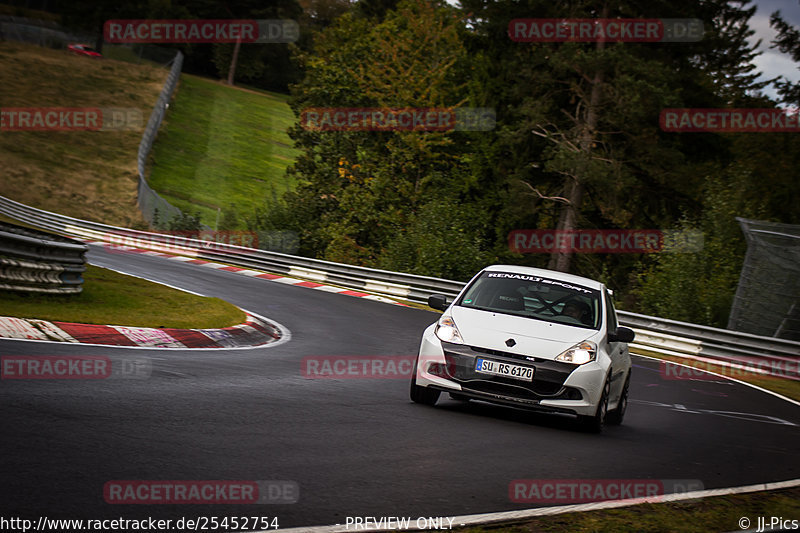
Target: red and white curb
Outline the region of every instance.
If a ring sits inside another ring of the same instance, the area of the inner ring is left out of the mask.
[[[287,339],[288,331],[259,317],[248,314],[246,323],[226,328],[208,329],[151,328],[84,324],[4,317],[0,317],[0,338],[39,341],[49,341],[125,347],[193,349],[236,348],[250,348],[268,345]]]
[[[255,278],[301,287],[339,294],[408,307],[406,304],[384,297],[361,291],[339,287],[313,281],[299,279],[287,276],[272,274],[234,266],[227,265],[196,258],[191,250],[175,249],[173,253],[168,253],[144,249],[130,246],[111,244],[100,241],[84,241],[88,244],[100,246],[110,250],[125,253],[138,253],[146,255],[165,258],[225,271],[232,272]],[[321,279],[324,279],[325,273],[302,269],[298,269],[296,275]],[[383,286],[388,285],[379,281],[374,284]]]

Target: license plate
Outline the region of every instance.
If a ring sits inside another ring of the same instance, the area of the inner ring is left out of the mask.
[[[507,377],[524,381],[533,381],[534,368],[528,367],[479,358],[477,358],[475,372],[492,375]]]

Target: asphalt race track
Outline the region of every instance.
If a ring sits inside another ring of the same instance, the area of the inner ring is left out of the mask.
[[[292,332],[290,342],[260,349],[202,351],[130,349],[0,340],[0,355],[105,355],[114,360],[147,358],[154,368],[149,379],[111,380],[5,380],[1,382],[2,440],[0,447],[0,516],[33,518],[172,518],[206,516],[278,516],[280,527],[343,524],[348,516],[451,516],[534,507],[509,500],[509,482],[518,479],[697,479],[708,489],[800,478],[797,444],[800,440],[800,407],[770,395],[729,381],[665,380],[656,361],[635,357],[629,410],[624,424],[597,435],[580,432],[569,418],[535,414],[473,402],[460,403],[443,396],[435,409],[410,403],[407,379],[304,379],[299,361],[305,356],[408,355],[415,354],[422,330],[437,317],[434,313],[282,284],[140,254],[114,253],[92,246],[89,261],[226,300],[282,324]],[[104,502],[103,487],[110,480],[292,480],[300,486],[299,502],[279,505],[114,505]]]

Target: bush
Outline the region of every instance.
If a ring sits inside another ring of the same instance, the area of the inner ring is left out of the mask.
[[[746,184],[751,181],[747,172],[735,169],[724,172],[721,178],[709,178],[704,194],[704,212],[699,222],[685,220],[675,229],[682,230],[701,230],[705,239],[702,248],[698,253],[661,253],[655,258],[655,262],[639,278],[639,288],[634,291],[641,312],[671,319],[725,328],[731,308],[746,250],[746,242],[735,217],[756,218],[762,216],[760,207],[747,192]]]

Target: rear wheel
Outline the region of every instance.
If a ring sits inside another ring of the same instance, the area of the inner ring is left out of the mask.
[[[579,416],[579,422],[586,431],[594,433],[599,433],[602,431],[608,412],[608,400],[610,388],[610,381],[608,377],[606,378],[602,393],[595,415],[589,415]]]
[[[622,424],[628,403],[628,394],[630,379],[630,371],[626,378],[621,394],[617,407],[608,413],[606,419],[606,423],[610,425],[618,425]]]
[[[431,406],[435,405],[440,395],[440,391],[438,390],[432,389],[425,387],[418,386],[416,382],[418,360],[415,364],[410,387],[410,397],[413,402]]]

